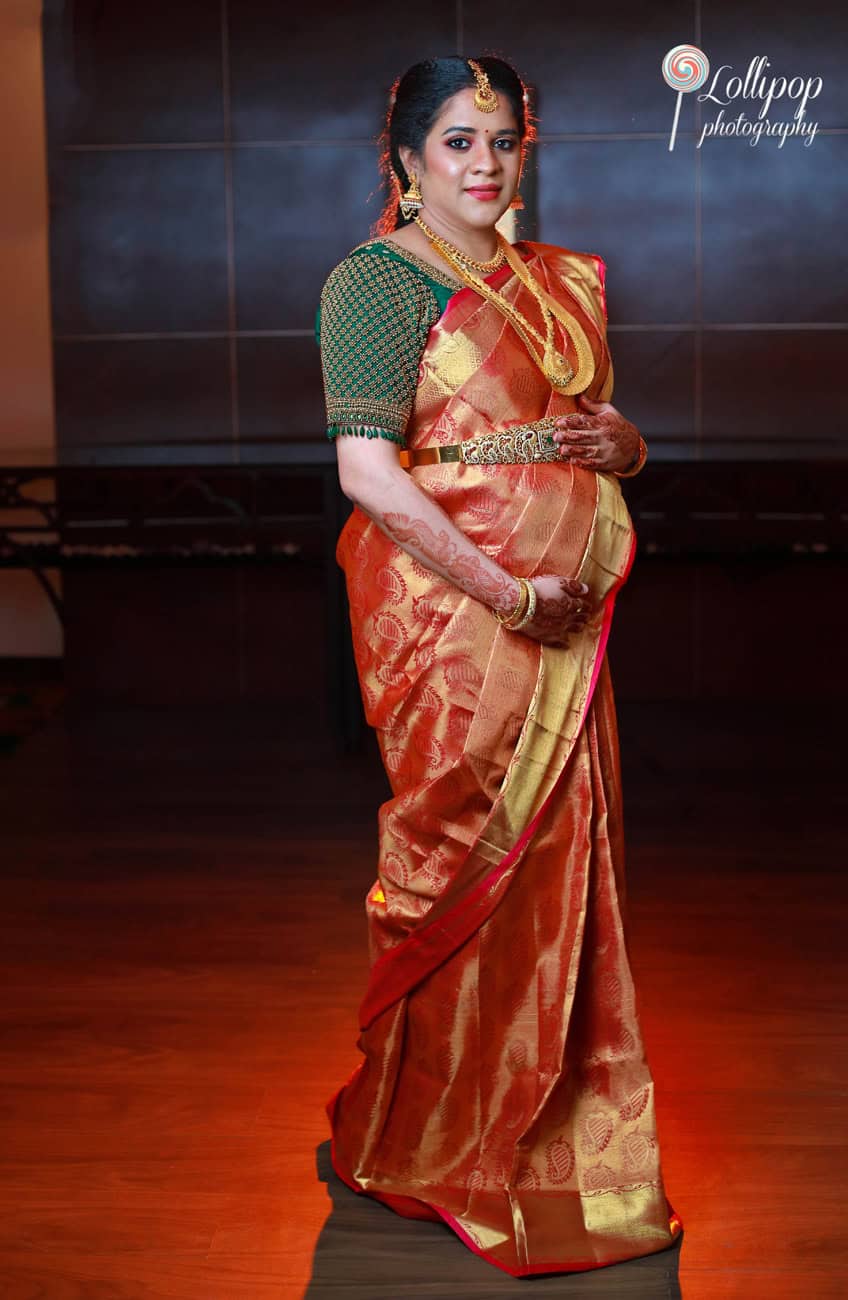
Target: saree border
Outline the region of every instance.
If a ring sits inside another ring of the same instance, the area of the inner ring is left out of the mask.
[[[444,1222],[470,1251],[509,1276],[520,1278],[547,1273],[584,1272],[609,1266],[614,1262],[580,1257],[564,1260],[551,1260],[537,1261],[533,1267],[511,1268],[490,1251],[476,1243],[458,1217],[444,1208],[416,1198],[362,1187],[342,1170],[337,1158],[335,1127],[335,1113],[338,1101],[347,1084],[343,1084],[325,1105],[331,1128],[330,1153],[333,1170],[342,1183],[359,1196],[365,1196],[377,1201],[402,1217],[427,1221]],[[684,1227],[682,1219],[665,1194],[669,1224],[670,1240],[653,1250],[644,1252],[644,1256],[662,1253],[676,1246]],[[577,1191],[576,1196],[583,1198],[583,1193]]]

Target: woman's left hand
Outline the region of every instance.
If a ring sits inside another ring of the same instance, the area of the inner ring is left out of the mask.
[[[602,471],[617,472],[627,469],[636,459],[639,449],[639,430],[610,403],[595,401],[580,393],[577,399],[583,410],[557,418],[553,439],[560,445],[562,458],[582,467]]]

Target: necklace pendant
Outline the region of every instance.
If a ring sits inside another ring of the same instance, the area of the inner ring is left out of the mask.
[[[575,373],[571,365],[567,361],[563,363],[555,363],[551,368],[551,372],[558,381],[565,383],[570,382]]]
[[[564,390],[569,387],[574,377],[575,373],[570,364],[566,362],[564,365],[556,365],[548,369],[547,376],[552,387],[558,390]]]

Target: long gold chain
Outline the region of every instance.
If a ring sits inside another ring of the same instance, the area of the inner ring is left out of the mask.
[[[501,266],[505,260],[524,286],[531,292],[539,307],[545,326],[544,337],[522,312],[476,274],[471,265],[483,270],[496,270],[497,256],[488,263],[473,263],[461,251],[439,236],[416,217],[418,223],[432,244],[461,278],[473,287],[511,323],[552,388],[567,396],[586,391],[595,373],[594,358],[588,339],[576,318],[547,293],[528,269],[511,244],[497,231]],[[577,369],[555,348],[554,319],[558,320],[574,348],[577,360]],[[541,349],[541,356],[531,340]]]
[[[495,256],[487,261],[478,261],[473,259],[461,250],[434,232],[420,216],[416,215],[413,219],[422,230],[430,242],[441,252],[447,250],[459,261],[464,265],[483,274],[490,274],[504,265],[506,258],[503,248],[499,246]]]

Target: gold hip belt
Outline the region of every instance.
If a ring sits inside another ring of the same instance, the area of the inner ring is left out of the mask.
[[[400,450],[400,464],[405,470],[420,465],[454,462],[476,465],[501,464],[518,464],[561,460],[559,445],[552,439],[556,419],[549,417],[532,423],[515,425],[507,430],[479,435],[456,444],[431,446]]]

